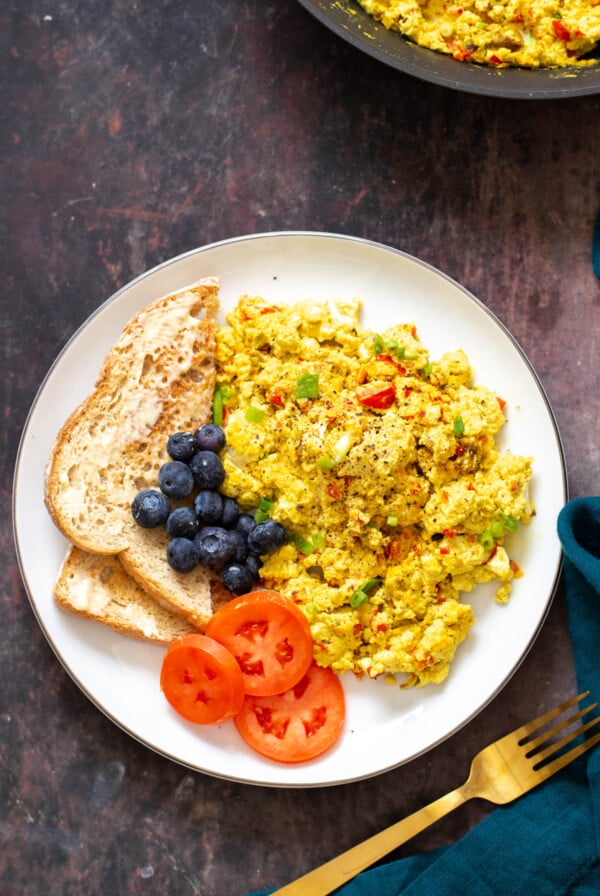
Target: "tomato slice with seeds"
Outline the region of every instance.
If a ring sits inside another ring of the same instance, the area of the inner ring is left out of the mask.
[[[320,667],[313,663],[303,678],[291,689],[281,694],[268,697],[248,695],[234,722],[244,741],[253,749],[267,758],[285,763],[294,763],[316,758],[331,748],[339,738],[343,730],[345,718],[345,701],[342,685],[338,677],[331,669]]]
[[[224,646],[213,639],[201,634],[192,634],[184,636],[171,644],[163,659],[160,680],[161,688],[167,700],[176,711],[189,721],[198,724],[214,724],[224,722],[234,717],[242,706],[245,694],[243,678],[239,665],[233,656]]]
[[[221,607],[208,623],[206,634],[223,644],[235,657],[242,672],[246,693],[267,696],[280,693],[294,686],[303,676],[310,666],[313,659],[313,642],[308,621],[300,609],[291,601],[274,591],[265,589],[256,591],[234,598]]]

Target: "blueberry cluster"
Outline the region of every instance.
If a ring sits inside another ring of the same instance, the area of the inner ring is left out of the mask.
[[[202,426],[194,433],[177,432],[168,439],[167,452],[172,459],[161,466],[158,476],[159,489],[145,489],[136,495],[131,506],[133,518],[143,528],[154,528],[165,525],[170,538],[167,550],[167,561],[176,572],[186,573],[201,564],[218,573],[225,588],[235,594],[247,593],[258,579],[263,557],[286,542],[286,533],[283,526],[270,518],[260,519],[259,515],[241,512],[237,502],[219,491],[225,478],[225,471],[219,455],[225,444],[225,436],[221,427],[210,423]],[[172,507],[171,501],[182,501],[193,496],[192,505]]]

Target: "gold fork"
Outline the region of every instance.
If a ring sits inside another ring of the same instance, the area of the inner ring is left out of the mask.
[[[600,716],[576,725],[558,740],[557,735],[569,728],[598,706],[594,703],[581,710],[576,705],[590,694],[586,691],[565,702],[489,745],[478,753],[473,760],[468,778],[463,785],[345,852],[273,893],[272,896],[326,896],[381,858],[413,837],[438,820],[472,798],[483,798],[495,804],[509,803],[532,789],[600,742],[600,730],[564,753],[564,747],[600,722]],[[577,711],[559,722],[559,716],[575,707]],[[546,725],[556,720],[555,724],[547,730]]]

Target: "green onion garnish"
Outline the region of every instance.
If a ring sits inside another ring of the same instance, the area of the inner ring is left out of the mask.
[[[297,378],[295,395],[296,399],[314,399],[318,397],[318,392],[319,374],[305,374]]]
[[[490,528],[491,533],[494,539],[498,539],[502,537],[504,533],[504,522],[500,520],[492,524]]]
[[[396,343],[394,345],[396,357],[400,360],[413,360],[417,358],[417,354],[408,352],[405,346],[401,346]]]
[[[494,537],[490,529],[484,529],[480,534],[478,538],[479,542],[486,551],[491,551],[494,546],[495,542]]]
[[[518,520],[512,516],[501,511],[497,512],[498,519],[489,527],[485,529],[479,536],[478,541],[486,550],[491,550],[497,540],[503,537],[505,531],[515,532],[518,527]]]
[[[375,355],[381,354],[383,352],[384,346],[383,340],[381,336],[376,333],[373,338],[373,351]]]
[[[351,597],[350,604],[354,609],[358,607],[367,600],[370,592],[381,584],[383,580],[381,577],[374,577],[365,581],[360,588],[355,591]]]
[[[345,432],[336,443],[333,450],[332,458],[335,464],[340,463],[346,456],[352,444],[350,435]]]
[[[258,523],[268,519],[271,510],[274,503],[274,499],[266,497],[262,497],[259,502],[259,504],[254,516],[255,523]]]
[[[457,416],[453,421],[453,433],[456,438],[460,438],[464,433],[465,428],[463,420],[461,416]]]
[[[246,409],[245,413],[245,417],[247,421],[259,424],[263,419],[265,414],[265,410],[252,406],[251,406]]]
[[[324,471],[330,470],[337,464],[344,460],[352,446],[352,441],[349,433],[344,433],[338,440],[334,446],[331,455],[322,455],[317,459],[316,463],[319,468]]]
[[[291,533],[290,538],[295,547],[303,554],[308,556],[317,550],[323,547],[325,539],[322,533],[312,533],[310,540],[297,533]]]
[[[215,425],[222,426],[224,413],[224,403],[231,397],[232,393],[231,389],[222,383],[216,386],[213,397],[213,422]]]
[[[350,600],[350,604],[353,608],[357,608],[363,603],[368,600],[368,595],[360,589],[353,593]]]
[[[424,378],[428,379],[431,375],[433,368],[432,364],[429,361],[421,370],[421,374]]]
[[[511,532],[515,532],[518,527],[518,520],[512,516],[508,514],[503,513],[502,518],[503,524],[506,529]]]

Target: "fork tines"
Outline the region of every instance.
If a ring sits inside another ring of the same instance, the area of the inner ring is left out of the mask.
[[[574,725],[598,707],[598,703],[592,703],[560,720],[561,716],[569,710],[578,706],[579,702],[589,696],[590,691],[585,691],[522,727],[520,733],[523,735],[519,743],[527,747],[526,757],[535,758],[533,769],[538,770],[552,763],[552,772],[564,766],[600,741],[600,729],[594,734],[584,739],[583,735],[600,724],[600,714],[582,724]],[[570,750],[564,753],[564,748],[578,739],[581,741]],[[557,739],[557,735],[570,728],[562,738]],[[547,727],[553,720],[557,720],[553,727]]]

